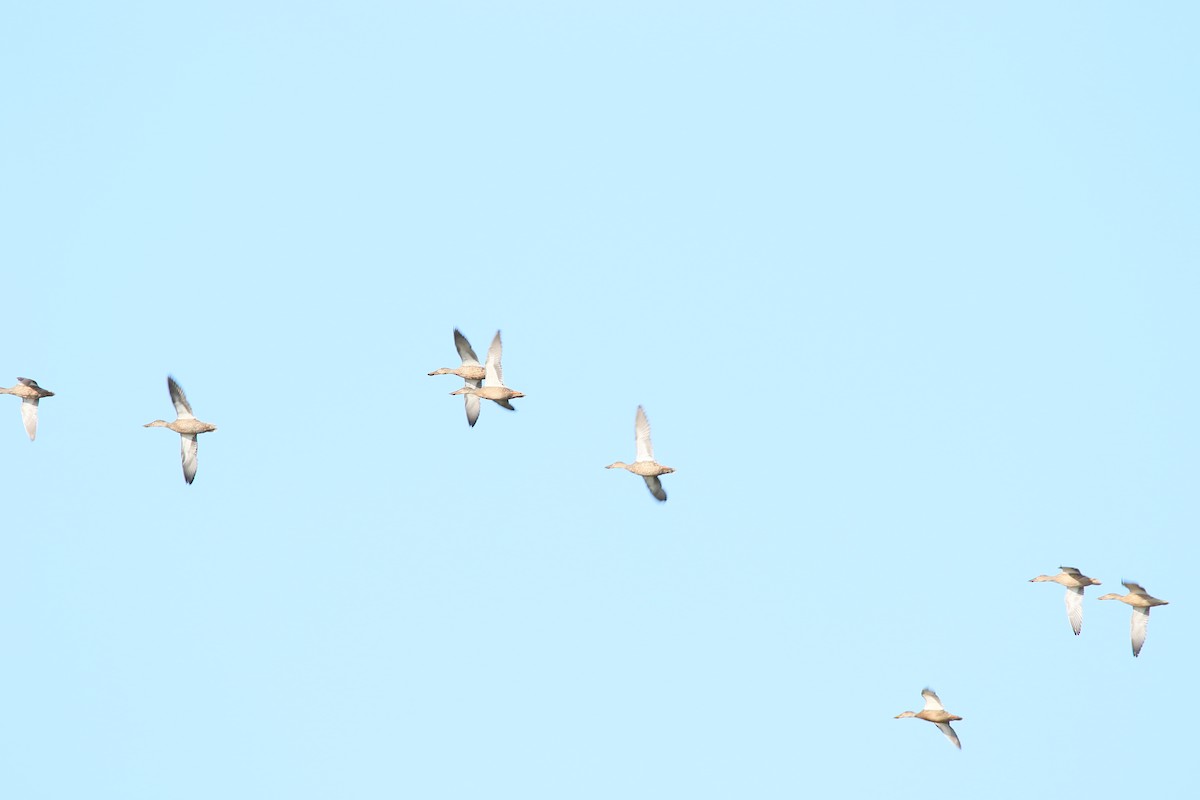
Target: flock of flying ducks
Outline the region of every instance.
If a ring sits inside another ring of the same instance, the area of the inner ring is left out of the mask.
[[[1125,595],[1110,593],[1100,596],[1098,600],[1118,600],[1132,607],[1131,632],[1132,650],[1134,657],[1138,656],[1145,642],[1150,608],[1169,604],[1169,602],[1150,596],[1141,585],[1133,582],[1121,582],[1130,592]],[[1068,621],[1075,635],[1080,635],[1082,626],[1084,589],[1088,586],[1100,585],[1101,581],[1086,576],[1074,567],[1060,566],[1061,573],[1052,576],[1040,574],[1029,582],[1054,582],[1066,588],[1065,598]],[[934,723],[957,748],[961,749],[961,742],[949,722],[963,719],[946,711],[936,693],[927,688],[921,692],[926,704],[921,712],[905,711],[895,717],[896,719],[913,717]]]
[[[453,374],[464,379],[464,386],[450,395],[464,395],[467,422],[472,428],[479,418],[481,399],[491,400],[507,410],[515,410],[510,400],[526,396],[503,385],[501,359],[502,346],[500,331],[496,332],[482,366],[466,337],[456,327],[453,339],[462,364],[457,368],[440,368],[427,375]],[[167,377],[168,390],[176,411],[176,419],[170,423],[160,419],[148,423],[143,427],[166,427],[181,436],[181,457],[185,481],[191,485],[197,472],[198,434],[217,431],[217,426],[196,419],[182,389],[172,376]],[[631,465],[617,460],[605,469],[622,468],[643,478],[651,494],[661,502],[668,498],[658,477],[676,470],[656,463],[653,454],[649,423],[643,408],[638,406],[635,418],[636,459]],[[1118,600],[1132,607],[1131,637],[1133,656],[1138,657],[1145,642],[1150,608],[1169,604],[1150,595],[1136,582],[1122,582],[1129,591],[1125,596],[1109,592],[1098,600]],[[1029,582],[1054,582],[1066,588],[1065,598],[1068,621],[1075,635],[1081,634],[1084,589],[1102,582],[1084,575],[1077,568],[1062,566],[1058,575],[1038,575]],[[22,397],[21,413],[25,429],[32,442],[36,437],[39,400],[55,394],[42,388],[32,379],[18,377],[18,383],[12,388],[0,388],[0,393]],[[928,688],[921,691],[926,703],[920,712],[905,711],[894,718],[917,718],[934,723],[956,747],[961,749],[961,741],[949,723],[963,719],[946,711],[936,693]]]
[[[427,374],[431,376],[451,374],[463,378],[465,385],[450,395],[464,395],[467,423],[473,428],[480,414],[480,399],[491,400],[507,410],[515,410],[510,400],[526,396],[503,385],[501,355],[502,351],[501,334],[497,331],[489,348],[485,364],[481,366],[475,353],[466,337],[457,328],[453,331],[455,346],[461,361],[460,368],[440,368]],[[622,468],[643,478],[651,494],[659,501],[666,501],[667,495],[658,476],[673,473],[674,469],[657,463],[654,458],[649,423],[643,408],[638,406],[635,418],[636,460],[629,465],[619,460],[609,465],[605,469]]]
[[[486,362],[482,365],[465,336],[456,327],[453,340],[462,363],[458,368],[442,368],[427,374],[432,375],[452,374],[463,378],[464,386],[450,394],[464,396],[468,424],[473,427],[479,419],[481,399],[489,400],[508,410],[516,410],[510,401],[526,395],[503,385],[501,360],[502,350],[501,334],[498,330],[488,350]],[[176,418],[172,423],[157,418],[143,427],[166,427],[181,436],[181,457],[184,479],[189,485],[195,480],[198,464],[198,434],[217,431],[217,426],[196,419],[182,388],[171,375],[167,379],[169,394],[176,411]],[[607,469],[622,468],[642,477],[652,495],[660,502],[668,498],[658,477],[676,471],[654,461],[649,426],[643,407],[638,406],[635,419],[636,460],[630,464],[618,461],[608,465]],[[53,392],[43,389],[33,379],[18,377],[18,383],[10,388],[0,387],[0,394],[10,394],[22,398],[21,412],[26,432],[32,442],[36,437],[39,400],[54,396]]]

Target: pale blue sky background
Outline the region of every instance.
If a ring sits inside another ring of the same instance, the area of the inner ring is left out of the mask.
[[[6,319],[0,378],[32,377],[59,394],[43,403],[38,442],[26,441],[15,398],[0,397],[0,642],[0,796],[15,798],[664,798],[924,796],[932,777],[973,797],[1004,798],[1069,781],[1112,795],[1177,796],[1191,771],[1196,713],[1197,429],[1197,22],[1193,4],[1039,3],[606,3],[9,3],[0,17],[0,244]],[[513,414],[488,404],[476,429],[466,427],[456,381],[424,374],[454,364],[453,326],[483,351],[496,328],[504,330],[506,380],[527,395]],[[221,427],[202,438],[197,483],[183,484],[176,435],[139,426],[170,413],[166,373],[178,377],[199,417]],[[659,506],[636,477],[602,468],[634,454],[633,415],[645,404],[671,500]],[[1093,599],[1132,578],[1172,604],[1154,612],[1142,658],[1130,657],[1128,607]],[[1088,595],[1083,637],[1070,635],[1059,588],[1025,582],[1066,563],[1105,581]],[[961,754],[926,722],[892,720],[931,684],[960,716]]]

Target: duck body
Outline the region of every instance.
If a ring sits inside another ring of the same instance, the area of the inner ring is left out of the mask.
[[[1099,597],[1100,600],[1116,599],[1136,608],[1149,608],[1169,604],[1169,602],[1151,596],[1139,585],[1133,582],[1128,583],[1122,582],[1125,587],[1131,589],[1130,593],[1126,595],[1111,593]]]
[[[667,474],[673,473],[675,470],[652,461],[636,461],[630,464],[618,461],[607,466],[606,469],[620,468],[624,469],[634,474],[645,477],[655,477]]]
[[[491,400],[511,410],[516,410],[507,402],[512,399],[524,397],[523,393],[512,390],[505,386],[485,385],[485,386],[469,388],[465,387],[451,394],[469,394],[482,399]]]
[[[193,418],[194,419],[177,419],[169,423],[162,420],[156,420],[143,426],[145,427],[164,427],[177,433],[188,435],[196,435],[201,433],[212,432],[217,430],[216,426],[210,424]]]
[[[470,365],[457,368],[441,368],[432,372],[428,373],[429,376],[451,374],[463,378],[464,380],[481,381],[485,378],[485,369],[481,366],[468,366]]]
[[[1093,585],[1101,585],[1100,581],[1081,574],[1077,568],[1060,566],[1061,573],[1053,576],[1039,575],[1029,582],[1040,582],[1051,581],[1068,588],[1083,588]]]
[[[959,721],[964,718],[950,713],[944,710],[923,710],[912,715],[916,718],[936,723],[944,723],[952,721]]]
[[[0,387],[0,393],[14,395],[26,399],[38,399],[46,397],[54,396],[54,392],[45,389],[39,386],[35,380],[22,377],[17,378],[18,383],[10,388]]]
[[[38,405],[41,398],[54,396],[54,392],[44,389],[33,379],[17,377],[18,383],[10,388],[0,387],[0,394],[9,394],[22,398],[21,413],[25,429],[30,441],[34,441],[36,436],[38,417]]]

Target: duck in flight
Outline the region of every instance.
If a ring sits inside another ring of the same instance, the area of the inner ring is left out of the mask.
[[[605,469],[621,468],[643,477],[651,494],[659,501],[666,501],[667,495],[658,476],[673,473],[674,469],[659,464],[654,460],[649,423],[642,406],[638,405],[635,419],[635,434],[637,454],[635,462],[631,464],[618,461],[608,465]]]
[[[1132,607],[1131,628],[1131,639],[1133,655],[1137,657],[1145,642],[1150,608],[1170,603],[1150,596],[1142,586],[1136,583],[1123,581],[1122,585],[1129,590],[1129,594],[1125,595],[1110,593],[1100,596],[1098,600],[1118,600]]]
[[[41,398],[54,396],[54,392],[43,389],[35,380],[18,376],[18,383],[10,388],[0,387],[0,394],[8,394],[17,396],[22,398],[21,413],[25,429],[30,441],[35,441],[38,419],[38,405]]]
[[[144,427],[165,427],[181,435],[181,457],[184,476],[186,483],[191,484],[195,477],[198,464],[198,447],[197,436],[201,433],[217,431],[217,426],[196,419],[182,389],[172,377],[168,376],[167,381],[169,393],[177,414],[177,419],[169,423],[160,419],[144,425]]]
[[[955,746],[961,750],[961,743],[956,733],[949,724],[952,721],[957,721],[963,719],[961,717],[951,714],[945,710],[939,698],[933,690],[926,688],[921,692],[926,702],[921,712],[905,711],[895,717],[896,719],[913,717],[931,722],[936,725]]]
[[[455,327],[454,332],[454,339],[456,348],[461,360],[461,366],[457,368],[440,368],[427,374],[431,376],[449,374],[456,375],[464,379],[464,389],[478,389],[486,376],[485,368],[479,362],[467,338]],[[470,426],[474,427],[480,412],[480,397],[469,393],[464,395],[466,414]]]
[[[1084,589],[1091,585],[1100,585],[1101,582],[1084,575],[1077,569],[1072,567],[1060,566],[1061,573],[1053,576],[1039,575],[1029,582],[1054,582],[1066,588],[1066,594],[1065,599],[1068,619],[1075,635],[1079,635],[1081,631],[1083,612],[1083,603]]]

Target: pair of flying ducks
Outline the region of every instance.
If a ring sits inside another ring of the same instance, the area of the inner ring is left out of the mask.
[[[185,480],[190,485],[193,481],[197,472],[198,434],[217,430],[216,426],[196,419],[183,391],[173,378],[168,376],[167,380],[169,392],[178,416],[172,423],[157,419],[143,427],[165,427],[180,434],[182,463]],[[0,394],[11,394],[22,398],[21,412],[26,432],[32,442],[36,437],[39,399],[54,396],[53,392],[43,389],[32,379],[18,377],[18,383],[12,388],[0,388]]]
[[[1110,593],[1100,596],[1098,600],[1118,600],[1132,607],[1131,628],[1131,637],[1133,656],[1138,657],[1146,638],[1150,608],[1169,604],[1168,602],[1152,597],[1140,584],[1122,581],[1122,585],[1130,592],[1125,595]],[[1068,618],[1073,631],[1077,636],[1081,633],[1083,610],[1083,597],[1085,587],[1093,585],[1101,585],[1100,581],[1084,575],[1077,569],[1072,567],[1060,566],[1061,573],[1053,576],[1039,575],[1029,582],[1054,582],[1066,588],[1065,600]]]

